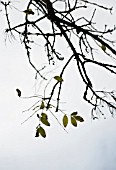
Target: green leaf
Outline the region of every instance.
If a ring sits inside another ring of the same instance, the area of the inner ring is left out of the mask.
[[[41,113],[41,116],[46,119],[48,119],[48,117],[46,113]]]
[[[84,119],[80,116],[74,116],[75,119],[80,122],[84,122]]]
[[[42,137],[45,138],[46,137],[46,133],[44,129],[40,126],[39,128],[39,132]]]
[[[43,115],[40,119],[40,121],[47,126],[50,126],[50,123],[48,122],[48,118],[46,114],[44,113],[41,114]]]
[[[74,112],[70,115],[72,116],[76,116],[78,113],[79,112]]]
[[[59,82],[63,82],[63,81],[62,77],[58,76],[56,76],[53,78]]]
[[[40,107],[40,109],[44,109],[45,107],[44,102],[42,100]]]
[[[68,118],[66,114],[63,116],[63,126],[66,127],[68,123]]]
[[[76,127],[77,127],[77,122],[75,118],[71,116],[71,124]]]

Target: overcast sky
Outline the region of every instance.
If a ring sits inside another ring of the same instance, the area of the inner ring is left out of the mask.
[[[0,170],[39,170],[72,170],[76,169],[81,170],[116,170],[116,117],[113,118],[109,115],[107,115],[107,120],[102,118],[95,121],[91,121],[90,110],[89,106],[82,99],[80,89],[81,91],[81,84],[76,76],[75,68],[70,66],[71,70],[67,72],[66,76],[70,76],[70,81],[64,92],[64,99],[68,104],[64,107],[66,107],[68,111],[72,111],[79,110],[79,113],[82,114],[85,119],[85,122],[78,125],[78,129],[71,126],[68,127],[68,134],[58,125],[55,119],[52,119],[51,127],[46,128],[47,134],[47,139],[39,138],[35,138],[35,128],[37,124],[36,116],[32,118],[23,125],[20,124],[25,120],[29,113],[22,113],[22,111],[29,107],[31,103],[31,101],[19,99],[17,96],[15,89],[20,87],[24,96],[29,94],[30,91],[34,93],[34,72],[28,63],[27,57],[25,52],[19,42],[14,40],[5,44],[5,39],[4,28],[5,22],[3,19],[3,14],[0,13],[0,20],[3,24],[0,24],[0,83]],[[104,79],[103,83],[105,87],[112,88],[116,89],[116,81],[115,77],[107,75]],[[100,87],[100,84],[105,74],[100,72],[101,76],[100,78],[95,80],[96,86]],[[104,15],[104,19],[110,23],[115,22],[116,14],[116,9],[115,7],[114,17],[108,21]],[[71,89],[77,89],[77,83],[78,85],[78,93],[74,93],[76,92]],[[101,18],[97,18],[100,27]],[[94,76],[97,76],[98,72],[94,71]],[[71,77],[72,73],[74,73],[72,79]],[[109,5],[113,5],[113,1]]]

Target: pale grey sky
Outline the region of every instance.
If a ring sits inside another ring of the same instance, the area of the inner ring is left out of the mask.
[[[90,113],[90,109],[88,105],[82,100],[81,93],[81,84],[76,76],[75,69],[72,64],[71,70],[67,72],[66,76],[70,76],[70,81],[64,92],[64,100],[68,104],[64,106],[68,111],[72,111],[72,108],[79,111],[85,118],[85,122],[78,125],[78,129],[71,126],[68,127],[68,134],[58,125],[55,119],[51,119],[52,121],[52,125],[50,128],[46,128],[47,132],[47,137],[46,139],[34,137],[35,133],[35,128],[37,124],[36,115],[23,125],[20,124],[27,117],[29,113],[22,113],[22,111],[30,106],[31,101],[19,99],[16,94],[15,90],[18,86],[24,94],[24,95],[28,95],[30,91],[34,93],[34,72],[28,63],[26,55],[19,42],[13,40],[11,43],[9,41],[5,46],[4,38],[5,34],[4,33],[3,24],[4,26],[3,14],[0,13],[0,18],[1,22],[3,22],[0,26],[0,62],[0,130],[0,170],[39,170],[37,169],[46,170],[71,170],[75,169],[82,170],[116,170],[116,153],[115,149],[116,139],[116,118],[113,118],[109,115],[107,115],[107,119],[104,120],[103,118],[95,121],[91,121]],[[112,88],[116,88],[116,82],[113,77],[106,76],[104,79],[103,84],[105,87]],[[100,87],[101,81],[105,74],[100,72],[101,76],[98,82],[95,78],[96,86]],[[77,93],[71,89],[77,88],[76,81],[78,85]],[[101,22],[101,18],[97,18],[98,22]],[[109,23],[115,21],[114,19],[108,21]],[[73,72],[75,77],[71,78],[72,72]],[[95,70],[94,76],[98,74]],[[109,2],[113,5],[113,0]],[[104,20],[108,19],[104,15]],[[116,14],[115,12],[114,18],[115,18]],[[16,20],[15,16],[13,20]]]

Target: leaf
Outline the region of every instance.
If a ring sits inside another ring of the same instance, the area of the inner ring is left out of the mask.
[[[102,44],[101,47],[101,48],[105,53],[106,49],[106,46]]]
[[[16,89],[18,96],[21,97],[21,91],[18,89]]]
[[[68,118],[66,114],[63,116],[63,126],[66,127],[68,123]]]
[[[84,122],[84,119],[80,116],[74,116],[75,119],[80,122]]]
[[[44,102],[42,100],[40,107],[40,109],[44,109],[45,107]]]
[[[47,126],[50,126],[50,123],[48,121],[48,116],[44,113],[41,114],[42,116],[40,119],[41,122]]]
[[[42,113],[41,116],[47,119],[48,119],[48,117],[46,113]]]
[[[36,129],[36,133],[35,137],[39,137],[39,128]]]
[[[59,82],[63,82],[63,81],[62,77],[58,76],[56,76],[53,78]]]
[[[39,132],[42,137],[45,138],[46,137],[46,133],[44,129],[40,126],[39,128]]]
[[[72,116],[76,116],[78,113],[79,112],[74,112],[70,115]]]
[[[30,15],[34,15],[34,11],[33,13],[32,9],[26,9],[28,10],[24,10],[23,12],[29,15],[32,14]]]
[[[50,126],[50,124],[47,119],[46,119],[43,117],[40,118],[40,119],[42,123],[46,125],[46,126]]]
[[[76,127],[77,127],[77,122],[75,118],[71,116],[71,124]]]

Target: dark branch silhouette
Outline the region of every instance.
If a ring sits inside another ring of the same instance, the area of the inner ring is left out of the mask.
[[[46,82],[43,96],[39,97],[39,101],[34,105],[30,108],[36,109],[35,114],[39,110],[43,101],[44,104],[43,110],[44,109],[51,111],[51,107],[55,109],[56,112],[61,111],[60,106],[60,99],[63,81],[63,75],[66,71],[68,66],[72,60],[76,62],[77,68],[77,73],[78,71],[85,87],[85,91],[83,95],[83,99],[89,103],[92,107],[91,114],[93,119],[98,118],[97,115],[98,111],[102,115],[104,115],[102,108],[107,106],[110,113],[113,115],[116,110],[116,94],[115,89],[110,92],[105,91],[101,90],[97,91],[93,86],[93,82],[89,76],[88,72],[86,68],[87,64],[95,65],[102,68],[112,74],[116,75],[116,66],[115,62],[116,58],[116,50],[115,46],[116,42],[112,40],[107,38],[107,35],[112,35],[116,31],[116,27],[110,28],[106,25],[104,25],[104,30],[97,29],[97,23],[94,22],[94,18],[98,9],[106,11],[112,16],[113,7],[109,7],[103,6],[99,4],[84,0],[56,0],[51,2],[51,0],[30,0],[27,5],[27,9],[23,13],[25,12],[25,18],[24,22],[12,26],[9,16],[8,10],[12,3],[11,1],[5,2],[1,1],[0,3],[3,5],[7,22],[8,28],[5,30],[7,34],[11,33],[11,36],[16,37],[14,36],[19,35],[21,43],[24,45],[30,65],[33,67],[36,73],[36,80],[40,76],[42,80]],[[51,80],[50,80],[43,74],[43,70],[48,66],[43,66],[38,69],[31,60],[32,56],[32,52],[33,46],[40,37],[44,43],[43,47],[45,48],[46,55],[42,57],[47,57],[49,65],[54,64],[55,66],[55,61],[63,62],[65,58],[64,66],[62,68],[56,83],[55,83],[51,89],[50,96],[46,90]],[[68,56],[67,61],[65,56],[61,55],[61,51],[57,51],[57,39],[60,39],[67,46],[70,51],[71,56]],[[79,11],[88,9],[89,5],[93,7],[93,12],[89,21],[84,15],[79,17],[78,16]],[[111,59],[113,64],[104,61],[98,61],[96,55],[96,50],[100,51],[101,50],[103,54],[107,56]],[[56,103],[54,106],[52,103],[53,97],[56,90],[57,92],[57,98],[55,99]],[[39,133],[42,135],[41,128],[40,124],[37,128],[37,132],[36,137]],[[42,23],[46,23],[48,28],[46,32],[45,26],[42,26]],[[57,7],[58,3],[61,7],[60,11]],[[73,39],[76,39],[76,43],[74,43]],[[43,133],[43,138],[45,135]],[[56,89],[58,88],[58,92]],[[43,118],[39,121],[43,120]],[[40,103],[40,105],[37,104]]]

